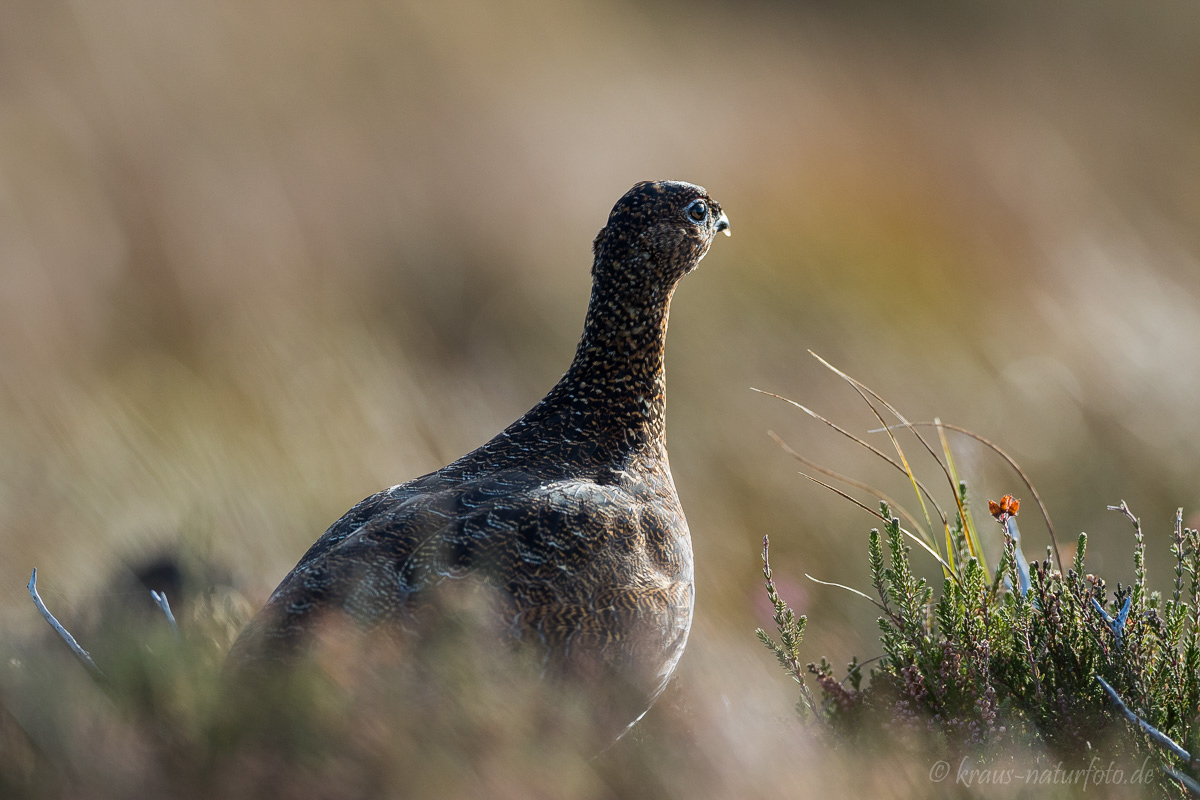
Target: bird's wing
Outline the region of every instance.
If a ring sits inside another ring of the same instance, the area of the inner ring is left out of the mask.
[[[428,484],[437,478],[437,473],[429,473],[413,480],[378,492],[360,501],[329,527],[301,558],[293,570],[301,570],[318,560],[344,540],[354,535],[378,516],[389,512],[394,513],[409,500],[420,497],[426,493]]]
[[[638,514],[632,495],[622,488],[585,479],[547,481],[520,470],[509,470],[439,488],[434,480],[420,479],[364,499],[327,530],[283,581],[234,649],[240,651],[257,649],[254,640],[265,640],[287,651],[328,611],[341,612],[365,626],[402,618],[421,593],[444,580],[472,577],[512,596],[519,607],[526,608],[564,602],[564,587],[588,578],[594,573],[621,568],[616,551],[598,560],[599,552],[634,545]]]

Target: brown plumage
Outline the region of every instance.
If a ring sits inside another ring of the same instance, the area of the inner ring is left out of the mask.
[[[728,219],[703,188],[683,182],[643,182],[620,198],[594,242],[593,286],[584,329],[574,360],[565,375],[536,406],[483,446],[439,470],[367,497],[331,526],[307,552],[235,643],[229,659],[233,669],[292,659],[303,650],[322,617],[332,613],[348,617],[368,632],[403,632],[431,592],[444,582],[468,579],[493,589],[496,619],[510,635],[542,650],[549,665],[598,667],[635,687],[641,714],[664,688],[685,646],[693,610],[693,559],[689,532],[670,472],[665,444],[665,378],[663,358],[670,300],[677,282],[703,259],[716,233],[729,230]]]

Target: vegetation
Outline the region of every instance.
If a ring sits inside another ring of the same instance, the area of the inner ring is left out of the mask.
[[[84,669],[52,632],[7,662],[0,711],[0,797],[160,798],[255,797],[326,798],[411,797],[622,797],[647,780],[652,753],[642,762],[636,741],[630,743],[617,767],[595,755],[602,748],[589,738],[606,714],[580,693],[542,679],[527,654],[508,646],[491,628],[474,595],[445,594],[437,620],[403,651],[386,642],[360,640],[349,630],[331,624],[310,661],[258,680],[234,680],[222,673],[223,656],[250,610],[233,598],[202,589],[197,597],[183,592],[176,635],[161,610],[148,604],[108,610],[102,628],[78,635],[96,658]]]
[[[815,721],[836,741],[862,743],[888,731],[922,743],[926,751],[959,757],[969,754],[976,765],[994,765],[1010,761],[1015,748],[1038,753],[1044,762],[1086,766],[1096,758],[1134,768],[1151,756],[1155,782],[1200,791],[1179,765],[1200,750],[1200,533],[1184,527],[1182,508],[1177,512],[1171,537],[1175,580],[1165,595],[1147,588],[1143,527],[1124,502],[1110,509],[1125,514],[1133,525],[1135,583],[1110,590],[1103,578],[1086,571],[1087,535],[1080,533],[1072,565],[1063,569],[1052,546],[1042,560],[1025,561],[1016,520],[1020,503],[1009,495],[988,505],[1002,531],[1004,547],[998,564],[989,571],[970,513],[966,483],[955,485],[957,513],[946,520],[946,548],[938,553],[927,531],[909,532],[886,500],[878,504],[882,526],[871,530],[866,544],[872,585],[871,594],[849,589],[877,606],[881,650],[864,681],[864,663],[853,660],[841,680],[825,659],[802,666],[800,647],[807,623],[779,597],[771,570],[767,538],[762,553],[767,594],[774,608],[775,636],[759,628],[758,638],[775,653],[783,670],[801,686],[797,712]],[[943,575],[940,591],[916,573],[910,561],[914,541],[941,563]],[[920,500],[930,500],[897,444],[898,466],[910,477]],[[844,376],[874,409],[887,404],[855,380]],[[951,478],[954,464],[946,447],[943,465]]]

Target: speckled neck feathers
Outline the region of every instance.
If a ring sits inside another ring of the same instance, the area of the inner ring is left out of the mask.
[[[678,281],[695,267],[706,253],[715,233],[728,225],[717,203],[700,187],[680,182],[649,182],[636,185],[618,202],[594,242],[593,287],[582,336],[570,369],[541,402],[475,455],[483,460],[503,459],[510,448],[527,458],[532,440],[553,441],[556,460],[574,465],[618,468],[635,461],[645,465],[666,461],[665,418],[666,389],[664,355],[670,302]],[[702,223],[686,216],[698,201],[704,205],[706,217]]]
[[[569,407],[573,434],[596,441],[599,450],[609,457],[665,456],[665,418],[666,386],[664,355],[670,302],[674,287],[663,287],[646,280],[636,281],[637,270],[650,266],[645,259],[629,253],[629,261],[596,264],[596,275],[582,336],[570,368],[542,403]]]

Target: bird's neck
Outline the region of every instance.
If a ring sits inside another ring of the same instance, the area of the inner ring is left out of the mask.
[[[564,427],[563,436],[600,456],[617,460],[639,455],[658,457],[665,454],[665,416],[666,388],[664,356],[671,290],[657,285],[633,285],[628,272],[619,280],[594,282],[583,332],[572,365],[543,402],[556,408]]]

